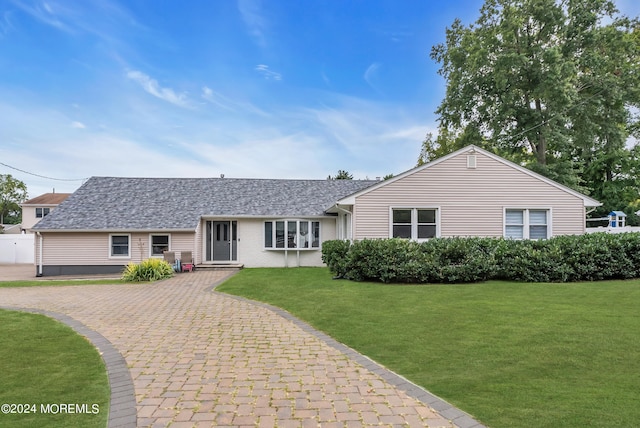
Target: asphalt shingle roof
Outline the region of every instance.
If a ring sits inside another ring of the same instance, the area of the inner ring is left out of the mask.
[[[325,211],[339,199],[377,183],[370,180],[293,180],[214,178],[146,178],[92,177],[53,211],[34,226],[34,230],[151,230],[176,229],[195,230],[201,216],[307,217],[325,215]]]
[[[68,193],[46,193],[33,198],[28,200],[22,203],[23,206],[30,205],[58,205],[72,194]]]

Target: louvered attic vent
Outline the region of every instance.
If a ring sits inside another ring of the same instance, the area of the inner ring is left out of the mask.
[[[467,168],[470,169],[475,169],[476,167],[476,154],[468,154],[467,157]]]

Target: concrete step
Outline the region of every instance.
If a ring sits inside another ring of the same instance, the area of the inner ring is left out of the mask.
[[[240,263],[225,263],[223,264],[217,263],[213,264],[200,264],[196,265],[196,270],[238,270],[243,269],[244,265]]]

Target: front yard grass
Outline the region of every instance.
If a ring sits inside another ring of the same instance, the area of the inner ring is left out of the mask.
[[[94,345],[65,325],[42,315],[12,311],[0,310],[0,389],[0,404],[2,408],[0,415],[0,426],[23,427],[106,427],[109,410],[110,390],[105,365]],[[73,404],[73,414],[60,406]]]
[[[292,269],[245,269],[218,287],[219,291],[261,301],[283,308],[322,331],[420,385],[492,427],[589,427],[636,426],[640,420],[640,284],[639,280],[559,284],[498,282],[458,285],[394,285],[333,280],[328,270],[323,268],[296,268]]]

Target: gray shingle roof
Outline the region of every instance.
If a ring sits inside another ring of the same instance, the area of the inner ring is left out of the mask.
[[[56,209],[34,226],[34,230],[147,230],[182,229],[195,230],[201,216],[309,217],[325,215],[325,211],[338,200],[378,182],[367,180],[292,180],[213,178],[144,178],[92,177]]]

